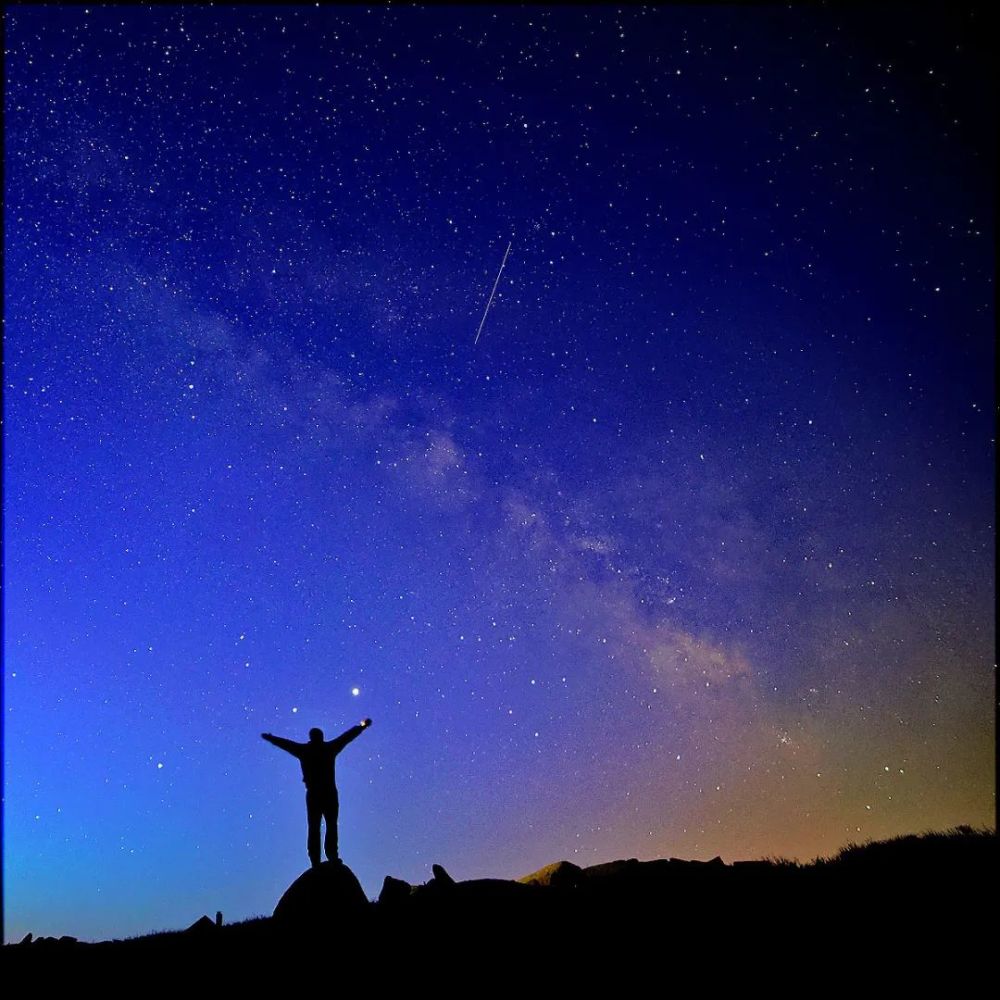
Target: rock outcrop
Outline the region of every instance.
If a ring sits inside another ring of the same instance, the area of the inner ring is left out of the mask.
[[[217,929],[216,924],[206,915],[205,914],[186,929],[186,933],[200,935],[213,934]]]
[[[326,862],[307,870],[289,886],[279,901],[272,915],[277,923],[291,928],[316,929],[329,929],[350,926],[365,914],[369,907],[364,891],[354,873],[341,862]]]
[[[580,867],[566,860],[562,860],[548,865],[530,874],[521,877],[516,880],[520,883],[545,887],[562,888],[571,888],[577,886],[582,878],[582,871]]]

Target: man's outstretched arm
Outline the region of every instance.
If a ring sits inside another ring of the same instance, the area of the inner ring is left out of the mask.
[[[342,734],[331,742],[335,749],[337,754],[348,744],[355,739],[366,729],[372,725],[372,720],[368,717],[358,725],[353,727]]]
[[[284,750],[297,757],[303,746],[304,745],[285,738],[275,736],[269,733],[261,733],[263,739]]]

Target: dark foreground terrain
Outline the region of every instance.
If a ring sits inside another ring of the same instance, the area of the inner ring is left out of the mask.
[[[749,981],[799,993],[855,977],[858,991],[874,982],[957,988],[988,965],[996,942],[995,900],[997,841],[995,832],[960,828],[945,834],[928,834],[845,848],[836,857],[802,865],[779,861],[736,862],[618,861],[583,869],[562,861],[516,881],[485,879],[456,883],[437,865],[432,879],[417,887],[388,877],[377,902],[367,901],[349,869],[328,864],[302,875],[283,897],[274,915],[218,927],[205,917],[187,930],[92,944],[49,938],[3,947],[4,972],[20,984],[38,986],[69,976],[139,990],[181,983],[254,987],[277,980],[310,982],[317,975],[331,990],[425,987],[470,995],[532,985],[542,990],[616,983],[623,993],[653,976],[661,993],[710,989]]]

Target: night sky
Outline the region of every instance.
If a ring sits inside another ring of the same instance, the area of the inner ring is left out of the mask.
[[[5,937],[31,932],[97,939],[180,926],[221,909],[229,921],[267,912],[307,864],[304,794],[297,762],[259,738],[264,730],[303,742],[314,725],[331,738],[369,715],[375,724],[338,758],[341,853],[373,898],[386,874],[423,882],[438,861],[456,878],[515,877],[563,857],[582,865],[624,857],[813,857],[863,839],[994,821],[994,85],[982,16],[942,5],[939,10],[794,8],[9,7],[6,11],[4,483]]]

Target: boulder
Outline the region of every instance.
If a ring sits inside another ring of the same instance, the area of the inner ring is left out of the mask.
[[[631,858],[596,864],[582,869],[581,875],[588,880],[620,879],[638,876],[640,862],[635,858]]]
[[[528,875],[523,876],[517,879],[519,883],[539,886],[560,888],[577,886],[582,879],[582,871],[580,867],[566,860],[562,860],[548,865]]]
[[[378,898],[379,904],[393,906],[408,900],[415,888],[407,882],[387,875],[384,880],[382,889]]]
[[[717,872],[726,870],[730,866],[727,866],[721,857],[717,856],[708,861],[692,860],[685,860],[673,858],[669,859],[671,865],[680,870],[686,870],[692,872],[698,871],[702,872],[707,871]]]
[[[325,862],[307,870],[289,886],[279,901],[273,913],[274,920],[281,925],[315,929],[319,928],[346,927],[363,917],[369,907],[364,891],[354,873],[343,862]]]
[[[414,897],[422,901],[441,899],[452,899],[454,887],[459,884],[454,879],[440,864],[432,864],[432,878],[425,883],[412,887],[412,893]]]
[[[216,924],[206,915],[205,914],[186,929],[185,933],[197,935],[201,935],[213,933],[216,929]]]
[[[79,943],[77,938],[68,935],[64,935],[57,939],[53,936],[44,936],[35,939],[32,945],[33,949],[40,949],[44,951],[56,949],[62,951],[76,948]]]
[[[454,885],[455,881],[445,869],[440,864],[433,864],[432,869],[433,881],[438,884],[443,886]]]

